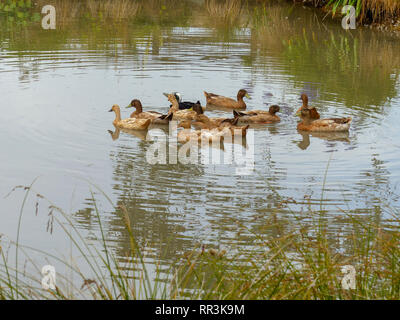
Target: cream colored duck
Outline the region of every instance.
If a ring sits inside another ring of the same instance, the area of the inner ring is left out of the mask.
[[[250,126],[237,126],[238,118],[233,119],[221,118],[208,118],[205,114],[200,114],[195,117],[195,121],[191,125],[196,128],[211,130],[215,129],[218,130],[224,134],[240,135],[245,136],[249,127]]]
[[[146,130],[149,126],[152,120],[148,119],[143,119],[133,118],[121,119],[121,114],[120,107],[117,105],[113,105],[109,112],[114,112],[116,116],[114,122],[113,120],[113,124],[117,127],[132,130]]]
[[[168,99],[171,103],[172,105],[170,109],[169,110],[168,115],[173,114],[173,120],[194,120],[197,114],[202,114],[203,112],[201,105],[196,103],[193,107],[193,110],[189,109],[185,109],[181,110],[179,109],[179,105],[174,94],[168,94]]]
[[[352,118],[348,117],[349,118],[331,118],[325,119],[313,120],[310,109],[305,108],[300,111],[301,113],[302,122],[298,123],[297,129],[301,131],[322,132],[339,132],[348,131],[350,127],[351,121],[352,123]]]
[[[235,118],[238,118],[238,122],[239,124],[244,123],[259,123],[257,124],[264,123],[278,122],[280,121],[280,117],[275,114],[280,111],[280,107],[277,105],[271,105],[268,111],[262,110],[254,110],[243,112],[234,110],[233,113]]]
[[[196,130],[191,130],[191,124],[190,120],[185,120],[178,123],[178,128],[184,128],[178,132],[177,137],[178,142],[184,143],[189,141],[206,142],[213,142],[222,141],[224,133],[217,129],[213,129],[209,130],[208,129]]]

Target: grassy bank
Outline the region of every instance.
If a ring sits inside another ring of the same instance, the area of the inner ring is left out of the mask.
[[[388,207],[383,210],[391,217],[388,221],[362,216],[349,215],[344,210],[341,219],[347,220],[351,233],[339,230],[333,235],[324,210],[314,211],[310,208],[301,214],[294,213],[291,219],[277,219],[277,209],[272,209],[268,216],[259,216],[265,222],[262,230],[251,230],[245,225],[237,223],[237,231],[246,234],[251,247],[242,245],[228,248],[214,248],[196,245],[192,251],[183,253],[180,259],[167,266],[160,261],[151,266],[147,263],[146,248],[137,243],[127,211],[123,205],[117,206],[116,211],[125,222],[125,231],[128,236],[130,245],[125,257],[121,258],[114,254],[102,222],[102,212],[95,206],[94,220],[98,223],[99,231],[96,237],[88,240],[74,226],[68,214],[34,190],[32,186],[19,186],[13,192],[21,190],[25,201],[31,196],[41,203],[34,208],[37,214],[38,207],[49,208],[48,232],[63,232],[74,248],[76,256],[68,260],[19,243],[18,236],[16,242],[1,238],[0,279],[0,299],[218,299],[400,299],[400,267],[398,263],[400,255],[400,216],[398,210]],[[57,289],[44,291],[40,286],[42,275],[36,261],[40,255],[44,255],[49,264],[57,265]],[[353,266],[355,271],[355,289],[343,289],[342,284],[344,266]],[[23,216],[27,210],[23,204],[19,216],[20,225],[24,223]],[[95,192],[91,192],[92,201],[96,204]],[[65,273],[58,271],[60,265],[65,267]],[[16,253],[12,260],[9,256],[10,252]],[[290,206],[288,202],[282,201],[281,205]],[[95,190],[97,194],[101,194],[101,190]],[[103,195],[111,203],[110,199]]]
[[[305,3],[317,7],[324,8],[331,11],[334,14],[341,16],[341,8],[346,5],[351,5],[355,7],[358,20],[361,23],[380,23],[395,24],[400,16],[400,1],[396,0],[306,0]]]
[[[84,18],[88,20],[109,22],[115,20],[132,20],[144,17],[148,20],[173,19],[175,15],[166,14],[167,9],[172,8],[180,12],[185,7],[189,10],[194,7],[204,7],[210,17],[219,23],[234,23],[242,16],[246,14],[248,8],[253,5],[274,4],[279,0],[206,0],[197,4],[172,0],[72,0],[52,0],[48,1],[40,0],[36,2],[29,0],[0,0],[0,15],[6,15],[10,22],[25,24],[39,21],[41,17],[40,10],[44,5],[51,4],[57,8],[57,20],[61,28],[74,20]],[[304,4],[323,9],[327,12],[331,12],[333,16],[342,17],[341,8],[346,5],[351,5],[355,7],[358,21],[362,24],[383,24],[397,26],[400,15],[400,0],[289,0],[292,2]]]

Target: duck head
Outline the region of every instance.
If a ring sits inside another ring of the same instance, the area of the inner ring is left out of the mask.
[[[171,94],[175,96],[175,98],[178,103],[182,101],[182,95],[178,92],[172,92]],[[168,98],[169,94],[168,93],[164,93],[162,94]]]
[[[303,94],[305,93],[301,94],[300,99],[301,99],[303,103],[301,107],[297,110],[296,115],[297,116],[301,116],[301,110],[305,109],[303,108],[308,108],[308,98],[307,94]]]
[[[308,106],[308,98],[307,94],[303,93],[300,98],[302,100],[303,104],[303,106]]]
[[[203,113],[203,108],[201,106],[200,101],[197,101],[196,104],[193,105],[192,109],[199,115],[203,114],[204,112]]]
[[[141,101],[137,99],[133,99],[131,102],[126,108],[129,108],[134,107],[136,110],[141,112],[142,110],[142,106]]]
[[[168,101],[169,101],[173,104],[171,105],[176,105],[178,104],[178,100],[177,100],[175,95],[173,94],[168,94]]]
[[[251,99],[246,89],[241,89],[238,91],[237,98],[239,100],[240,100],[244,98],[245,96],[247,99]]]
[[[276,113],[280,111],[280,107],[277,105],[272,105],[271,107],[270,105],[269,112],[271,115],[275,115]]]
[[[107,112],[116,112],[114,113],[120,112],[120,107],[119,106],[115,104],[116,105],[111,106],[113,107]]]
[[[111,109],[110,108],[109,112],[115,112],[115,113],[116,119],[115,117],[114,123],[114,125],[116,121],[117,122],[121,120],[121,115],[120,108],[117,104],[113,105]]]

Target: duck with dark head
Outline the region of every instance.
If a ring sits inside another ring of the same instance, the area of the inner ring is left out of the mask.
[[[204,94],[206,98],[207,104],[208,105],[210,105],[223,108],[236,109],[246,109],[246,104],[244,100],[244,97],[250,99],[250,95],[249,97],[247,90],[243,89],[240,89],[237,94],[237,100],[227,97],[204,91]]]
[[[128,104],[127,108],[131,108],[131,107],[135,108],[135,111],[131,113],[130,118],[145,119],[150,119],[152,124],[168,124],[171,119],[172,121],[172,115],[167,114],[165,115],[155,111],[148,111],[144,112],[143,109],[141,101],[137,99],[133,99],[129,105]]]
[[[320,119],[320,116],[318,112],[315,107],[310,107],[308,104],[308,95],[303,93],[300,98],[301,99],[303,103],[301,107],[297,110],[296,115],[297,116],[301,116],[301,111],[306,108],[310,110],[310,118],[316,120],[316,119]]]
[[[233,113],[234,117],[238,119],[238,123],[256,123],[260,124],[265,123],[279,122],[280,121],[280,117],[275,114],[280,111],[280,107],[277,105],[273,105],[271,106],[270,106],[268,111],[262,110],[254,110],[243,112],[234,110]]]
[[[297,129],[301,131],[322,132],[341,132],[348,131],[350,127],[351,121],[352,123],[352,118],[348,117],[338,118],[333,118],[314,120],[311,115],[311,110],[305,107],[301,112],[302,121],[297,125]]]

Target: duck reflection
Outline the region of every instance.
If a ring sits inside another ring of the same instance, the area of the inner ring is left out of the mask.
[[[303,150],[305,150],[311,145],[310,136],[324,140],[329,142],[338,141],[350,143],[349,132],[312,132],[298,131],[298,132],[302,137],[302,141],[298,143],[299,148]]]
[[[159,125],[151,125],[148,130],[142,131],[144,130],[132,130],[121,128],[115,127],[114,131],[110,130],[107,131],[110,135],[113,141],[115,141],[119,139],[121,131],[125,133],[136,137],[144,141],[152,141],[155,135],[156,136],[157,135],[157,131],[152,129],[154,129],[161,130],[163,134],[168,134],[169,130],[163,126]]]

